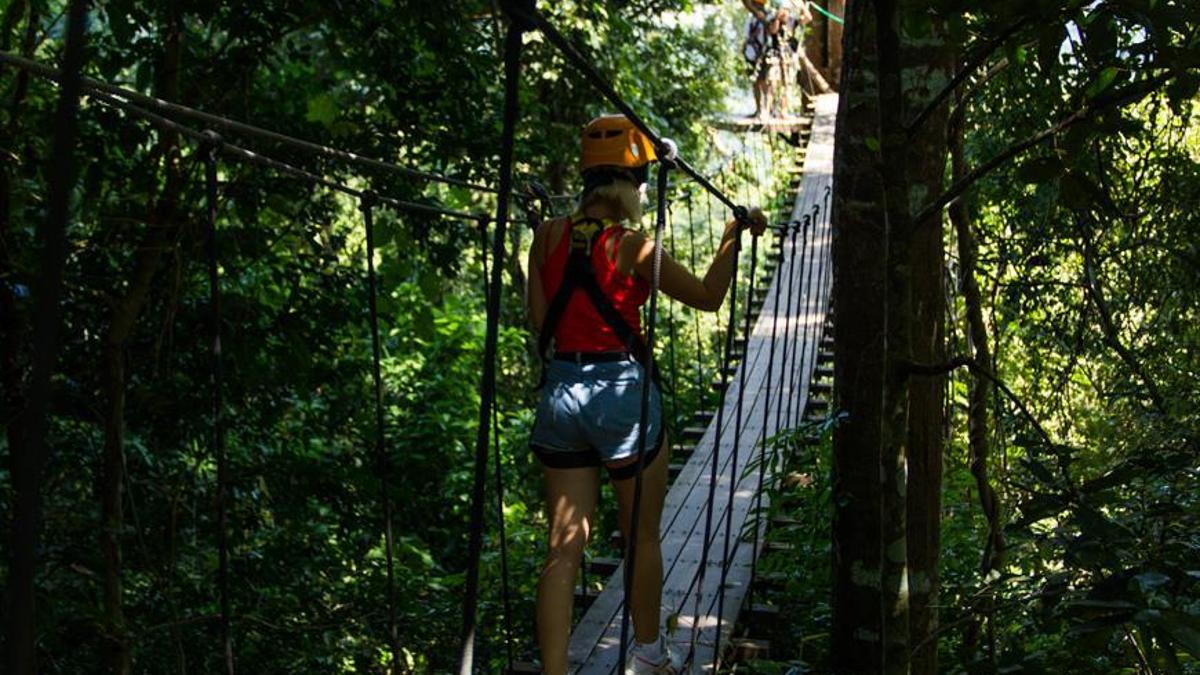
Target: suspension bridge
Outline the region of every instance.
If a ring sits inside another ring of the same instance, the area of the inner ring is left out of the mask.
[[[753,300],[746,315],[754,321],[744,350],[738,350],[736,370],[722,389],[722,406],[706,428],[686,432],[696,445],[681,444],[675,451],[688,457],[666,496],[661,532],[664,570],[663,606],[678,613],[678,629],[668,638],[706,672],[712,672],[717,644],[728,644],[738,614],[748,594],[765,522],[755,516],[770,463],[762,461],[766,438],[797,424],[811,392],[828,303],[830,285],[828,200],[831,186],[836,94],[816,98],[803,168],[788,222],[797,224],[780,234],[777,260],[768,289]],[[568,654],[579,675],[607,675],[617,672],[624,579],[622,566],[615,570],[574,631]],[[692,627],[697,628],[696,645],[692,645]]]
[[[789,216],[771,225],[772,250],[764,252],[767,288],[755,288],[759,240],[751,243],[746,307],[737,308],[738,282],[735,278],[717,390],[720,402],[716,412],[699,417],[708,424],[685,429],[675,443],[675,458],[687,460],[674,468],[661,527],[664,573],[663,607],[678,619],[669,638],[698,671],[716,672],[742,610],[752,605],[755,572],[765,538],[764,489],[773,468],[767,440],[777,433],[797,426],[805,412],[820,408],[819,395],[830,392],[832,371],[824,366],[830,287],[831,200],[836,94],[814,98],[804,119],[724,124],[739,133],[794,133],[807,140],[795,151],[804,161],[794,173]],[[386,468],[387,445],[381,400],[380,341],[376,307],[378,281],[373,265],[373,211],[380,206],[476,222],[486,242],[490,231],[491,262],[487,286],[488,308],[476,453],[460,674],[474,672],[479,565],[483,542],[484,486],[495,432],[495,366],[504,255],[505,230],[513,201],[522,199],[514,189],[512,162],[523,32],[540,31],[604,96],[662,149],[656,242],[662,246],[668,170],[681,172],[742,220],[746,211],[670,148],[530,2],[502,2],[511,24],[505,43],[506,99],[497,186],[477,185],[302,141],[83,77],[78,62],[61,70],[0,52],[0,62],[58,82],[66,92],[84,91],[94,101],[193,140],[203,152],[208,201],[207,248],[210,286],[213,402],[211,448],[217,467],[219,523],[219,618],[225,670],[234,673],[233,624],[237,609],[229,604],[225,502],[228,482],[222,429],[218,215],[218,166],[221,161],[248,162],[360,199],[367,246],[376,427],[375,448]],[[494,217],[395,199],[338,183],[230,142],[216,131],[270,140],[320,157],[493,194],[497,200]],[[629,646],[623,564],[613,564],[601,593],[585,600],[588,607],[573,632],[568,654],[573,671],[581,675],[615,674]],[[393,588],[391,505],[387,498],[390,470],[381,471],[389,589]],[[398,671],[398,626],[394,589],[388,599],[388,636],[393,670]],[[509,672],[527,672],[513,658],[513,642],[523,639],[506,632]],[[647,322],[652,353],[657,276]],[[503,487],[497,474],[497,497],[503,501]],[[68,139],[74,130],[57,129]]]

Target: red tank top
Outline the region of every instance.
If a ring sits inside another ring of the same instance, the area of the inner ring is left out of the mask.
[[[607,227],[597,235],[597,240],[592,250],[591,260],[599,286],[626,322],[637,334],[641,335],[640,308],[649,297],[649,284],[635,274],[627,276],[616,269],[615,263],[605,254],[608,239],[615,237],[617,242],[628,231],[618,223]],[[575,352],[603,352],[626,351],[626,346],[599,313],[583,290],[579,289],[573,293],[559,321],[554,334],[556,350]],[[561,285],[570,250],[570,232],[573,222],[569,220],[555,248],[550,252],[540,270],[541,278],[547,304],[553,299]]]

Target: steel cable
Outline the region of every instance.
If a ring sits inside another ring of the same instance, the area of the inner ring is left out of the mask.
[[[388,633],[392,672],[399,672],[400,656],[396,607],[393,530],[393,510],[390,485],[392,466],[386,445],[386,433],[383,400],[381,340],[379,331],[377,278],[374,261],[375,254],[374,235],[374,213],[375,201],[372,194],[366,194],[360,202],[366,242],[369,320],[372,346],[372,373],[374,406],[375,458],[380,474],[380,485],[384,519],[384,536],[388,609]]]
[[[218,241],[216,228],[218,189],[218,170],[216,153],[220,145],[220,138],[214,132],[205,133],[206,144],[203,148],[207,204],[206,217],[206,251],[209,287],[211,358],[210,368],[211,404],[210,447],[215,460],[217,473],[218,589],[220,612],[220,636],[227,675],[234,675],[234,664],[231,631],[231,611],[229,593],[228,541],[227,528],[228,469],[225,442],[223,411],[223,361],[221,337],[221,306]]]
[[[643,381],[641,390],[638,435],[638,442],[633,501],[625,561],[624,588],[619,649],[619,663],[623,665],[627,658],[630,605],[636,568],[636,556],[647,438],[646,433],[649,420],[650,387],[654,386],[654,365],[655,327],[663,251],[663,233],[666,222],[666,195],[669,171],[672,167],[671,161],[660,157],[657,173],[657,211],[649,302],[649,316],[646,328],[647,361],[643,366]],[[659,523],[655,523],[656,531]]]

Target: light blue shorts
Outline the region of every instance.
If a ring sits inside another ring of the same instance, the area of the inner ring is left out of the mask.
[[[556,359],[549,361],[530,441],[531,447],[545,465],[555,468],[570,468],[601,465],[637,456],[643,376],[643,367],[631,358],[621,361],[586,363]],[[646,464],[651,460],[661,444],[663,427],[661,394],[657,386],[651,383],[646,440]]]

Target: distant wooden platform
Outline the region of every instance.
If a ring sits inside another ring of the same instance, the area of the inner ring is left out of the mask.
[[[811,126],[813,120],[812,116],[797,115],[781,118],[772,117],[766,118],[761,118],[726,116],[713,119],[710,124],[716,128],[737,133],[758,132],[768,132],[786,134],[797,133]]]
[[[699,625],[694,672],[713,672],[715,634],[726,519],[732,511],[731,548],[722,618],[722,646],[727,644],[750,582],[751,544],[738,535],[752,532],[751,512],[758,480],[758,470],[746,471],[749,462],[761,452],[760,439],[765,425],[771,435],[780,427],[779,401],[785,414],[789,397],[796,413],[804,408],[815,363],[830,285],[830,230],[822,214],[821,225],[805,244],[797,237],[794,251],[789,247],[786,262],[777,268],[739,371],[731,379],[725,404],[723,432],[718,440],[714,419],[667,494],[662,524],[664,576],[663,616],[679,611],[678,629],[668,639],[685,655],[689,650],[692,626]],[[578,675],[611,675],[618,672],[623,566],[614,573],[573,632],[568,653],[572,671]],[[826,208],[826,188],[831,187],[836,94],[817,97],[803,179],[793,205],[793,219],[803,219],[817,203]],[[718,466],[711,545],[702,589],[697,582],[704,540],[705,509],[715,448]],[[782,297],[768,405],[767,379],[776,294]],[[782,359],[785,326],[790,330],[788,364],[795,365],[794,355],[800,354],[798,376],[785,378]],[[799,310],[785,314],[789,275]],[[735,434],[737,402],[741,390],[744,394],[740,433]],[[739,459],[732,461],[736,443]],[[736,487],[730,500],[730,483]],[[698,595],[700,612],[695,612]]]

